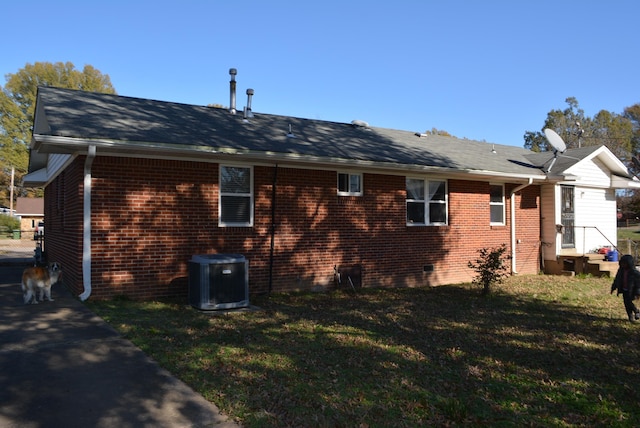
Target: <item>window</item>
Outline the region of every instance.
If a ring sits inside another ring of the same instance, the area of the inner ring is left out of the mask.
[[[252,171],[251,167],[220,166],[220,183],[219,224],[222,226],[252,226],[253,222],[253,192]]]
[[[338,194],[345,196],[362,196],[362,174],[338,173]]]
[[[407,178],[406,182],[407,202],[407,225],[447,225],[447,196],[446,181],[436,180],[427,180]]]
[[[490,184],[490,225],[505,225],[505,211],[504,190],[504,186],[500,184]]]

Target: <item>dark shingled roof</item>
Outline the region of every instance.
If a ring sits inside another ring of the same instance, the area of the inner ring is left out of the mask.
[[[487,172],[503,174],[507,176],[530,176],[545,178],[541,167],[551,154],[536,154],[523,148],[436,135],[419,136],[412,132],[324,121],[257,113],[250,119],[244,121],[242,112],[232,115],[225,109],[47,87],[39,87],[34,134],[64,137],[78,139],[78,148],[89,141],[110,142],[110,150],[120,150],[124,153],[133,148],[138,152],[153,148],[162,147],[191,151],[196,155],[208,153],[242,153],[308,161],[339,162],[343,164],[363,163],[391,169],[440,169],[459,172]],[[295,138],[288,137],[289,129]]]

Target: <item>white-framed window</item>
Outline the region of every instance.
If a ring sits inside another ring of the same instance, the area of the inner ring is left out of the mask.
[[[448,210],[447,185],[446,180],[427,180],[415,178],[406,178],[406,203],[407,225],[447,225]]]
[[[345,196],[360,196],[363,194],[362,187],[363,180],[362,178],[362,174],[342,172],[338,172],[337,183],[338,195]]]
[[[219,177],[220,188],[219,195],[219,226],[253,226],[253,171],[252,167],[235,166],[225,166],[221,165]]]
[[[505,225],[505,209],[504,186],[503,184],[490,184],[490,225]]]

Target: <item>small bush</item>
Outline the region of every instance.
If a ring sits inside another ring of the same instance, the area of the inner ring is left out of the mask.
[[[500,246],[492,248],[483,248],[478,250],[479,256],[475,261],[469,261],[467,266],[473,269],[477,274],[472,283],[482,286],[482,295],[486,295],[490,293],[491,284],[501,283],[508,274],[508,269],[507,262],[511,259],[511,255],[505,255],[507,248],[505,243]]]
[[[0,231],[3,233],[9,233],[15,230],[20,229],[20,221],[16,218],[8,215],[0,214]]]

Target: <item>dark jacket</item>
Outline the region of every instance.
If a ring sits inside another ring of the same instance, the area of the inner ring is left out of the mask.
[[[635,267],[635,263],[633,257],[630,255],[623,255],[619,262],[620,268],[619,268],[611,287],[611,293],[617,289],[617,295],[624,294],[630,298],[634,298],[640,294],[640,272]],[[629,266],[628,273],[627,288],[625,291],[623,278],[624,276],[625,266]]]

